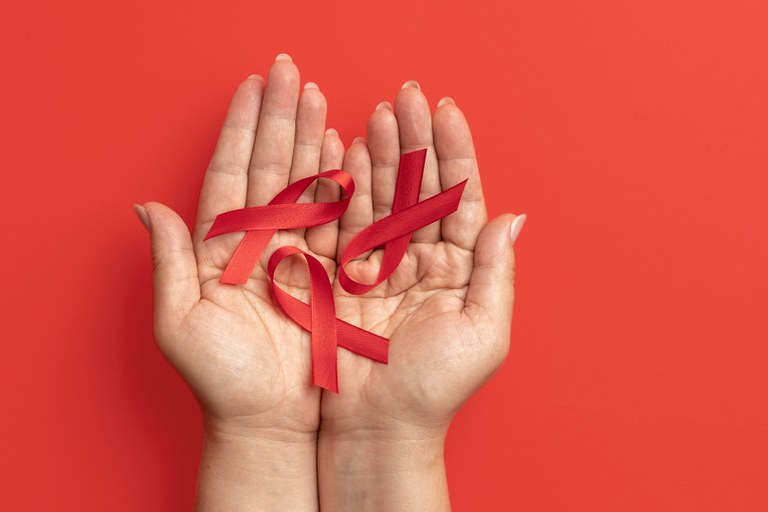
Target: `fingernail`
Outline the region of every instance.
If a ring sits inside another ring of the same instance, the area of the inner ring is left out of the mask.
[[[249,79],[257,79],[264,80],[262,79],[264,78],[257,74],[252,74],[247,77]]]
[[[328,128],[325,132],[325,135],[333,135],[338,136],[338,131],[332,128]]]
[[[277,55],[275,61],[281,61],[283,60],[292,61],[291,57],[287,54],[283,53],[281,53]]]
[[[307,82],[304,87],[304,89],[319,89],[319,87],[316,83],[312,82]]]
[[[521,214],[514,219],[511,225],[510,230],[510,235],[511,243],[514,244],[519,235],[520,231],[521,231],[526,220],[527,216],[526,214]]]
[[[412,87],[416,88],[420,90],[420,86],[418,82],[414,80],[409,80],[403,84],[402,89],[404,89],[408,87]]]
[[[456,105],[454,104],[456,104],[454,100],[452,98],[448,97],[443,97],[438,103],[438,107],[448,104]]]
[[[392,109],[392,105],[387,101],[383,101],[377,105],[375,109],[375,110],[379,110],[383,108],[391,111]]]
[[[365,142],[365,138],[361,136],[358,136],[360,137],[356,137],[353,141],[352,144],[355,144],[359,142]]]
[[[139,219],[148,231],[151,231],[150,223],[150,219],[146,210],[143,205],[136,204],[132,204],[133,207]]]

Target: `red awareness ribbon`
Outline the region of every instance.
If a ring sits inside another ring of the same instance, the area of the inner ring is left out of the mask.
[[[217,215],[204,240],[230,232],[247,231],[234,253],[219,281],[227,284],[242,284],[246,283],[265,248],[278,229],[294,229],[322,225],[339,218],[346,210],[355,189],[354,182],[350,175],[338,168],[299,180],[285,188],[272,199],[268,205],[244,208],[230,211]],[[331,179],[340,185],[345,194],[345,198],[337,202],[321,203],[295,203],[311,183],[320,178]]]
[[[377,335],[336,318],[332,287],[322,264],[312,255],[294,246],[284,246],[273,252],[268,263],[268,272],[276,300],[287,316],[311,334],[313,384],[338,393],[337,346],[382,363],[387,363],[388,339]],[[456,211],[467,180],[421,202],[418,201],[427,149],[401,154],[392,214],[367,227],[352,239],[342,253],[339,282],[348,292],[359,295],[369,291],[389,277],[396,269],[405,253],[413,232]],[[241,284],[246,282],[269,241],[278,229],[291,229],[321,225],[339,218],[345,211],[354,192],[354,181],[345,171],[336,169],[297,181],[284,189],[266,206],[245,208],[226,212],[217,216],[204,240],[230,232],[247,231],[234,253],[220,281],[224,283]],[[294,255],[303,255],[309,268],[311,305],[297,299],[275,285],[274,276],[280,261]],[[376,282],[362,285],[348,277],[342,266],[358,255],[383,245],[384,253]],[[345,198],[335,203],[295,203],[311,182],[320,178],[332,179],[345,191]]]
[[[401,155],[391,215],[381,219],[365,228],[352,239],[342,252],[338,277],[341,285],[347,292],[357,295],[365,294],[387,279],[397,268],[407,249],[413,232],[434,222],[456,211],[467,180],[421,202],[418,202],[427,150],[423,149]],[[384,251],[376,281],[367,285],[350,279],[343,267],[357,256],[384,244]]]
[[[336,318],[332,287],[322,264],[310,254],[294,246],[284,246],[277,249],[269,259],[268,270],[276,300],[286,314],[304,329],[311,332],[312,367],[313,383],[318,386],[338,393],[338,381],[336,349],[337,345],[370,359],[386,364],[388,360],[388,339],[377,335]],[[275,284],[274,279],[275,271],[281,260],[295,254],[301,254],[306,258],[310,273],[311,306],[290,295]]]

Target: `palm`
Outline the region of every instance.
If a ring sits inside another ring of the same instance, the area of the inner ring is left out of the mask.
[[[260,265],[256,267],[247,283],[241,286],[220,283],[219,279],[238,239],[232,236],[226,240],[213,239],[196,244],[201,298],[185,320],[183,328],[188,334],[184,355],[198,360],[188,362],[184,367],[208,368],[200,377],[202,382],[193,386],[206,407],[218,414],[228,417],[251,414],[255,411],[272,411],[284,405],[287,397],[291,399],[291,419],[299,425],[311,426],[317,422],[317,407],[313,406],[319,399],[319,391],[306,379],[309,366],[309,335],[283,314],[275,305],[270,295],[268,277]],[[299,260],[288,260],[281,269],[279,285],[295,296],[305,298],[306,271]],[[272,244],[306,246],[301,236],[294,233],[279,233]],[[327,258],[319,257],[331,266]],[[195,378],[190,376],[189,381],[194,384]]]
[[[382,285],[365,296],[348,295],[337,283],[337,307],[340,317],[356,320],[364,328],[388,337],[390,341],[390,365],[384,365],[342,350],[339,354],[340,371],[344,378],[340,397],[326,393],[323,405],[323,417],[338,420],[356,415],[361,411],[372,410],[388,419],[409,422],[444,413],[440,407],[454,398],[458,390],[466,389],[464,379],[470,376],[458,374],[463,370],[468,357],[473,357],[469,349],[477,344],[475,327],[464,311],[464,301],[473,267],[472,254],[449,243],[441,242],[437,244],[411,244],[397,271]],[[355,280],[376,273],[380,255],[374,254],[370,260],[350,263],[348,272]]]

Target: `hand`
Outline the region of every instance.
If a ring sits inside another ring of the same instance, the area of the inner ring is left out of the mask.
[[[367,142],[358,139],[347,151],[343,168],[355,178],[356,193],[339,226],[338,254],[354,235],[374,221],[390,214],[400,153],[428,147],[421,196],[422,200],[469,178],[457,212],[414,233],[409,249],[396,271],[387,281],[364,296],[349,295],[336,283],[336,306],[339,317],[390,339],[389,365],[383,365],[340,349],[338,354],[340,395],[324,392],[321,407],[322,420],[319,447],[321,508],[361,510],[375,501],[378,510],[430,510],[448,507],[442,458],[443,441],[450,421],[462,404],[491,377],[508,353],[513,297],[514,254],[511,246],[526,217],[504,215],[488,223],[470,130],[460,109],[450,99],[444,100],[431,117],[427,101],[415,82],[408,82],[396,97],[394,110],[385,102],[369,117]],[[348,275],[359,282],[372,282],[377,275],[382,249],[347,264]],[[446,492],[431,493],[436,488]]]
[[[325,135],[326,100],[315,84],[308,84],[299,96],[299,72],[289,57],[279,56],[270,71],[266,86],[261,78],[254,75],[240,85],[233,98],[203,182],[193,237],[177,214],[157,202],[144,205],[151,231],[155,271],[155,333],[158,346],[194,391],[202,407],[206,425],[205,461],[201,466],[200,501],[222,506],[225,501],[213,496],[215,486],[222,495],[242,481],[249,497],[266,488],[279,500],[280,484],[301,477],[308,483],[285,490],[287,497],[305,498],[304,510],[316,507],[316,433],[319,423],[320,390],[311,384],[310,335],[283,314],[270,298],[269,280],[262,265],[257,265],[245,286],[222,284],[218,281],[243,234],[230,234],[202,241],[217,214],[247,206],[264,205],[290,182],[321,171],[342,167],[344,147],[334,130]],[[323,256],[325,231],[337,229],[331,225],[308,229],[305,237],[316,242],[308,248],[303,231],[279,231],[264,254],[268,255],[279,245],[295,245],[315,252],[333,277],[335,261]],[[306,271],[301,261],[281,265],[281,287],[306,301],[308,297]],[[309,189],[300,200],[312,201],[333,193],[333,185],[322,184]],[[254,506],[267,504],[269,499],[250,499]],[[273,487],[267,481],[273,476],[279,482]],[[294,509],[286,501],[280,509]]]

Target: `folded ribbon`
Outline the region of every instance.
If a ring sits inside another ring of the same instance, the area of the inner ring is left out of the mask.
[[[311,334],[313,384],[338,393],[336,347],[340,346],[357,354],[387,364],[388,339],[377,335],[336,318],[332,287],[322,264],[312,255],[296,247],[284,246],[276,250],[270,257],[267,268],[275,298],[286,315]],[[341,286],[350,293],[358,295],[368,292],[386,279],[395,271],[406,251],[412,232],[456,211],[467,180],[421,202],[418,201],[427,149],[423,149],[401,155],[391,215],[365,228],[350,241],[340,257],[339,278]],[[220,279],[221,283],[241,284],[246,282],[271,238],[278,229],[292,229],[321,225],[337,219],[345,212],[354,193],[354,181],[345,171],[336,169],[297,181],[284,189],[266,206],[244,208],[223,213],[217,216],[204,240],[230,232],[246,231]],[[284,258],[299,254],[305,257],[309,269],[311,304],[305,304],[275,285],[274,275],[279,264]],[[356,256],[383,245],[384,253],[375,283],[363,284],[350,279],[343,267]],[[330,203],[295,203],[313,180],[327,178],[339,183],[345,194],[344,199]]]
[[[346,210],[355,189],[354,182],[350,175],[341,170],[335,169],[299,180],[285,188],[272,199],[268,205],[244,208],[230,211],[217,215],[204,240],[230,232],[247,231],[245,235],[236,249],[219,282],[230,284],[245,284],[257,262],[267,245],[278,229],[294,229],[322,225],[339,218]],[[345,194],[345,198],[337,202],[321,203],[295,203],[312,182],[321,178],[331,179],[341,186]]]
[[[407,249],[413,232],[434,222],[454,212],[458,207],[460,198],[466,185],[466,180],[422,202],[418,202],[427,150],[423,149],[401,155],[392,208],[392,214],[366,227],[351,240],[342,252],[338,277],[341,285],[347,292],[357,295],[365,294],[387,279],[397,268]],[[363,284],[355,281],[349,277],[344,269],[345,265],[357,256],[382,245],[384,250],[377,278],[373,283]]]
[[[304,329],[311,332],[312,370],[313,384],[338,393],[338,385],[336,347],[340,346],[357,354],[382,363],[387,363],[388,347],[388,339],[377,335],[336,318],[332,287],[322,264],[310,254],[294,246],[284,246],[277,249],[270,258],[268,264],[268,272],[276,300],[286,314]],[[301,254],[306,258],[310,274],[310,287],[311,305],[306,304],[287,293],[275,284],[274,275],[277,267],[282,260],[294,254]]]

